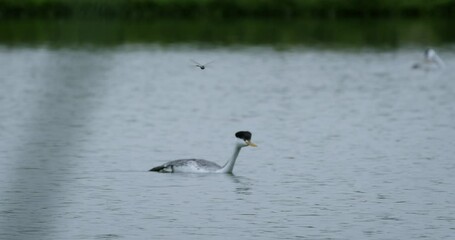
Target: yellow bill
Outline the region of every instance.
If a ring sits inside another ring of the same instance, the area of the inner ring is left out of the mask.
[[[244,142],[246,142],[248,146],[255,147],[257,147],[257,145],[247,140]]]

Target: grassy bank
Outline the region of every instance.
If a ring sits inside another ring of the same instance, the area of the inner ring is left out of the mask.
[[[310,17],[325,18],[354,17],[450,17],[455,17],[455,0],[323,0],[0,0],[0,18],[69,18],[82,17],[136,19],[159,18],[234,18],[238,17],[279,18]]]

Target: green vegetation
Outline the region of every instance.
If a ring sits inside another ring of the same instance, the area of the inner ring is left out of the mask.
[[[280,49],[296,46],[327,47],[334,48],[368,47],[383,48],[397,48],[405,45],[435,46],[451,45],[455,40],[455,32],[451,23],[443,19],[369,19],[361,21],[354,19],[327,20],[323,19],[281,20],[246,19],[226,20],[157,20],[150,21],[136,20],[129,21],[121,20],[106,20],[92,19],[84,20],[70,19],[66,20],[44,19],[40,20],[30,19],[7,19],[0,22],[0,46],[19,46],[78,47],[113,47],[126,45],[147,44],[156,44],[162,46],[178,44],[189,44],[193,46],[207,47],[216,46],[241,46],[245,45],[270,46]]]
[[[405,43],[428,45],[442,44],[455,41],[455,34],[453,27],[455,16],[455,0],[272,0],[0,0],[0,44],[9,45],[23,44],[59,46],[74,45],[91,45],[114,46],[125,44],[155,43],[162,44],[184,43],[208,45],[238,45],[262,44],[283,47],[294,45],[326,45],[378,46],[393,47]]]
[[[306,17],[329,18],[352,17],[427,17],[431,16],[444,17],[455,17],[455,0],[330,0],[0,0],[0,18],[73,18],[80,17],[103,18],[141,19],[164,18],[203,18],[220,19],[241,17],[270,18],[298,18]]]

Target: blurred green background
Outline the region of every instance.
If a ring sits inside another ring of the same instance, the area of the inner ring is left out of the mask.
[[[431,16],[454,16],[455,1],[450,0],[356,0],[237,0],[2,0],[0,4],[1,17],[49,17],[53,18],[80,17],[136,18],[153,18],[157,17],[176,18],[198,18],[202,17],[217,18],[250,17],[269,17],[282,18],[305,17],[333,18],[344,17],[360,17],[397,16],[404,17]]]
[[[342,47],[354,46],[397,47],[404,45],[446,45],[455,42],[455,32],[453,28],[455,16],[455,0],[370,0],[221,0],[0,0],[0,45],[28,45],[43,44],[51,46],[84,45],[112,46],[131,43],[135,44],[146,43],[170,44],[181,43],[208,45],[272,45],[278,48],[299,45]]]

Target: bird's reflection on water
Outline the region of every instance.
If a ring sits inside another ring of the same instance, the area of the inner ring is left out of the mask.
[[[226,174],[225,177],[230,179],[234,184],[234,191],[236,194],[243,195],[250,195],[252,194],[252,190],[253,180],[247,177],[241,176],[237,176],[233,174]]]

